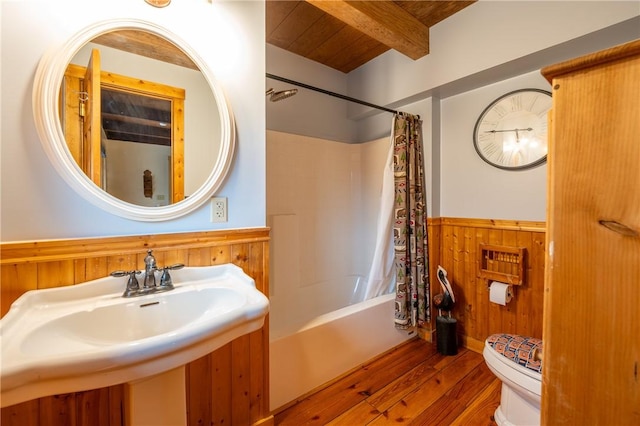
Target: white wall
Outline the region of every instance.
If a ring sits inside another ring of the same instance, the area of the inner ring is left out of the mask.
[[[169,166],[171,159],[171,147],[167,146],[106,139],[103,143],[103,147],[106,154],[104,161],[104,175],[106,175],[106,191],[110,194],[121,200],[137,205],[150,207],[167,205],[171,200],[171,187]],[[146,198],[145,194],[143,177],[145,171],[151,172],[152,186],[152,196]]]
[[[264,4],[258,1],[188,0],[175,1],[165,8],[154,8],[143,1],[117,0],[106,2],[95,0],[26,0],[1,2],[1,85],[2,89],[1,168],[1,241],[9,241],[174,232],[265,226],[265,120],[264,91],[265,53]],[[232,170],[218,193],[228,198],[229,223],[210,223],[209,206],[204,206],[180,219],[157,223],[146,223],[124,219],[105,213],[80,197],[59,177],[46,157],[36,134],[31,111],[31,94],[34,72],[40,58],[47,49],[59,44],[90,23],[115,18],[139,18],[161,25],[179,36],[198,52],[225,90],[236,119],[238,144]]]
[[[491,166],[482,160],[474,149],[472,135],[475,124],[481,112],[493,101],[506,93],[523,88],[537,88],[551,91],[549,83],[537,72],[533,72],[441,100],[442,126],[441,130],[440,185],[441,217],[468,217],[479,218],[544,221],[546,209],[546,163],[535,168],[518,171],[506,171]]]
[[[266,108],[267,116],[267,129],[337,141],[350,142],[356,140],[357,124],[348,117],[348,104],[327,95],[276,80],[266,78],[267,88],[272,88],[276,91],[298,88],[298,94],[290,98],[276,102],[267,102]],[[336,93],[343,94],[348,91],[346,74],[297,55],[292,54],[280,48],[266,44],[267,54],[266,68],[268,73]]]

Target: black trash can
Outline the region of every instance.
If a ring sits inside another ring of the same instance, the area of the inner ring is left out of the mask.
[[[456,330],[457,320],[451,317],[437,316],[436,322],[436,326],[437,348],[438,352],[444,355],[457,355],[457,337]]]

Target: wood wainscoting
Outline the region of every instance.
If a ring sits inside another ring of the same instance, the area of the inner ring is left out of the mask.
[[[453,288],[456,301],[452,314],[458,320],[457,329],[462,345],[481,353],[486,337],[495,333],[514,333],[542,339],[545,247],[545,222],[454,218],[434,218],[429,221],[431,289],[431,298],[442,291],[436,276],[437,265],[441,265],[447,272],[447,277]],[[489,303],[488,281],[480,277],[479,244],[487,244],[525,248],[525,264],[523,284],[514,288],[514,299],[505,306]],[[432,316],[432,330],[435,330],[436,310]]]
[[[189,266],[208,266],[233,262],[255,280],[257,288],[268,296],[269,282],[269,228],[250,229],[135,236],[7,243],[0,246],[1,292],[1,315],[6,314],[12,302],[28,290],[70,285],[107,276],[111,270],[142,269],[147,249],[152,249],[159,265],[181,263]],[[237,339],[210,354],[187,365],[186,369],[188,425],[219,424],[274,424],[269,408],[268,351],[269,345],[268,318],[262,329]],[[6,426],[28,426],[97,425],[118,426],[124,424],[124,384],[112,387],[41,398],[4,408],[1,412],[1,425]]]

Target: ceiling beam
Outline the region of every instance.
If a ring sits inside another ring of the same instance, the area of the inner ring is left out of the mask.
[[[423,24],[417,19],[392,1],[356,1],[334,0],[305,0],[306,2],[315,6],[327,13],[387,46],[415,60],[429,54],[429,28]]]

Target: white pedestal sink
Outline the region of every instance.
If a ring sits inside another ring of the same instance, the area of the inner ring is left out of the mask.
[[[3,407],[44,396],[99,388],[128,382],[133,390],[151,376],[163,381],[168,378],[160,373],[169,372],[211,352],[236,338],[261,328],[269,307],[268,299],[256,289],[254,281],[233,264],[208,267],[187,267],[172,273],[175,290],[130,298],[121,297],[126,285],[126,278],[108,277],[72,286],[30,291],[20,297],[0,323],[1,367],[0,371],[1,403]],[[159,405],[158,392],[154,392],[154,405]]]
[[[185,372],[185,367],[181,366],[175,369],[131,383],[127,383],[126,390],[127,405],[125,409],[125,424],[132,426],[187,426],[186,405]]]

